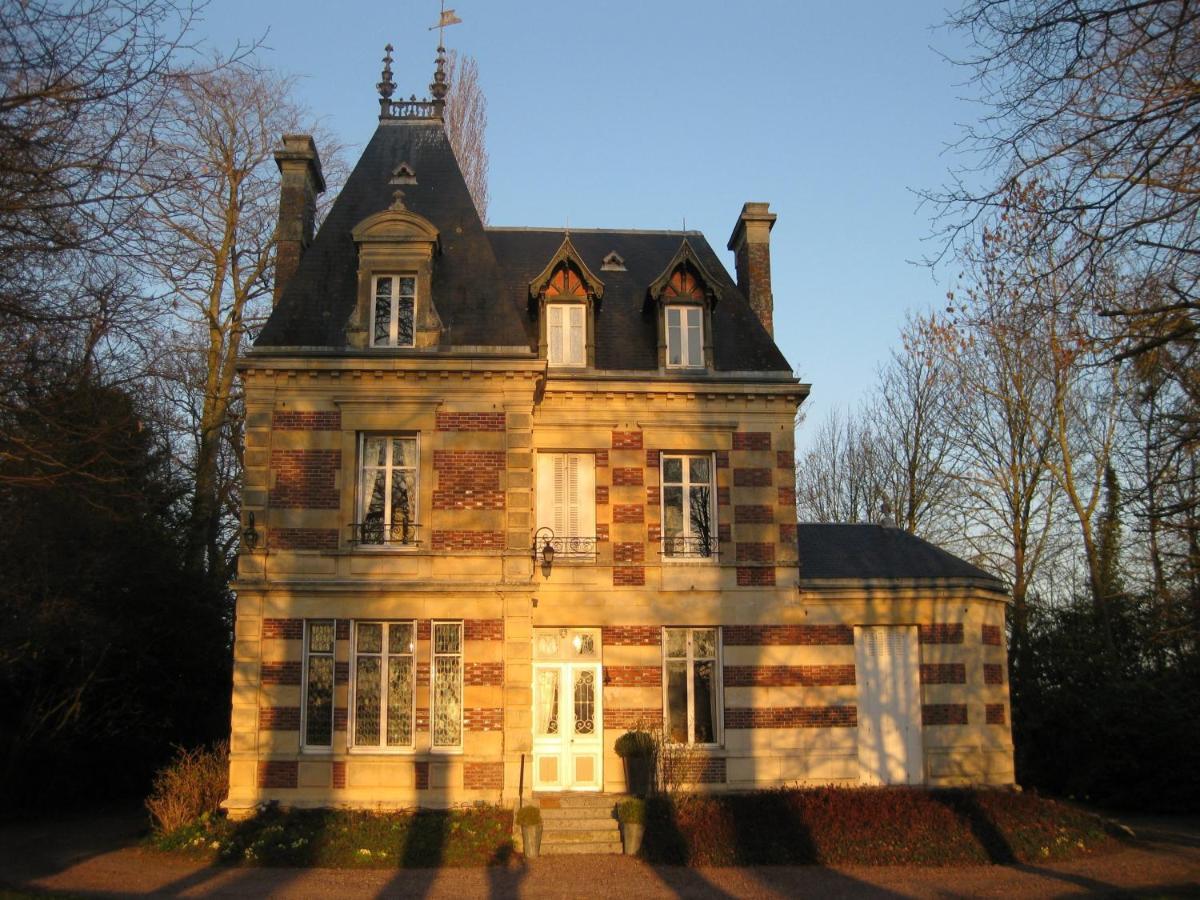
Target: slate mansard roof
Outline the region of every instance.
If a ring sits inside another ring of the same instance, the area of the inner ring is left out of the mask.
[[[978,581],[995,590],[1004,590],[1002,583],[992,575],[932,544],[901,529],[871,524],[801,523],[797,529],[801,579],[885,579],[889,580],[964,579]]]
[[[442,347],[527,348],[532,355],[537,347],[537,322],[529,316],[528,285],[553,257],[567,233],[556,229],[485,228],[479,219],[441,122],[433,118],[381,122],[255,343],[258,349],[347,350],[346,326],[356,306],[358,259],[351,231],[360,221],[391,206],[396,188],[403,190],[405,207],[431,221],[440,230],[440,253],[433,268],[433,301],[444,326]],[[648,287],[672,261],[685,238],[716,282],[721,296],[713,311],[714,366],[718,371],[771,373],[791,378],[791,368],[702,234],[696,231],[570,230],[570,240],[586,264],[604,282],[604,295],[595,320],[595,365],[598,370],[657,371],[656,322],[642,313]],[[415,173],[416,184],[392,185],[393,172],[405,162]],[[603,259],[614,250],[624,261],[626,271],[602,270]]]

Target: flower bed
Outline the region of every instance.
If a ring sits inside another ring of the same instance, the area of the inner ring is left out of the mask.
[[[766,864],[875,865],[903,864],[934,865],[1035,862],[1095,852],[1112,847],[1114,840],[1097,817],[1032,794],[995,790],[929,790],[905,788],[822,788],[708,796],[686,795],[648,800],[642,856],[652,862],[712,866]]]
[[[269,806],[248,820],[233,823],[222,816],[205,816],[172,832],[155,835],[150,841],[155,848],[207,856],[231,864],[332,867],[408,868],[485,865],[504,862],[512,855],[512,811],[489,807],[435,811],[384,813],[337,810],[285,810]]]

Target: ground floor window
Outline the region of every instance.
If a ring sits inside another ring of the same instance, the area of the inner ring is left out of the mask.
[[[310,620],[305,623],[304,698],[304,719],[302,732],[305,747],[326,749],[331,748],[333,725],[334,654],[335,624],[333,620]]]
[[[415,667],[414,660],[416,631],[414,622],[356,622],[353,658],[353,706],[354,714],[352,747],[360,748],[405,748],[413,746],[414,728]]]
[[[431,712],[432,728],[432,746],[436,748],[453,749],[462,745],[463,697],[463,624],[459,622],[434,622],[432,626],[433,657],[432,662],[432,708]]]
[[[719,744],[720,710],[720,677],[719,628],[664,628],[664,704],[668,735],[671,740],[682,743]]]

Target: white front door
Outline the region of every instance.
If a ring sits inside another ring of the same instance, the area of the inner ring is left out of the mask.
[[[534,663],[534,685],[533,788],[539,791],[600,790],[602,785],[602,692],[600,664],[595,662],[579,663],[547,663]]]
[[[917,629],[913,626],[855,627],[856,675],[858,690],[858,752],[861,782],[871,784],[917,784],[923,781],[923,763]]]

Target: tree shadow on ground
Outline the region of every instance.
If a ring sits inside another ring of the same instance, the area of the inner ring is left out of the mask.
[[[1017,855],[1009,841],[992,817],[980,804],[976,792],[972,790],[931,790],[928,795],[935,801],[947,807],[961,820],[965,823],[986,854],[989,861],[995,864],[1013,865],[1019,861]]]

